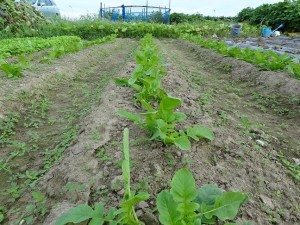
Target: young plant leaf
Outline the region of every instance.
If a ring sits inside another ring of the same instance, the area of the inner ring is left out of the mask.
[[[126,200],[123,200],[120,205],[121,207],[120,211],[119,209],[121,216],[121,220],[123,224],[139,225],[144,223],[141,223],[136,216],[134,209],[134,206],[140,202],[143,201],[147,200],[149,198],[149,194],[144,192],[141,192],[136,195],[131,196],[131,197]]]
[[[68,223],[79,223],[87,220],[94,217],[95,216],[95,212],[94,211],[90,206],[83,204],[82,204],[72,209],[67,212],[63,213],[56,222],[56,225],[64,225]]]
[[[122,110],[121,110],[116,113],[120,116],[124,117],[136,123],[137,125],[142,126],[143,126],[143,122],[140,119],[140,117],[130,112]]]
[[[173,178],[171,184],[171,188],[170,192],[173,198],[177,203],[178,201],[178,211],[179,211],[185,216],[191,216],[195,215],[195,211],[199,208],[198,204],[191,202],[196,198],[197,194],[195,187],[195,181],[190,171],[186,169],[182,169],[177,172],[176,173]]]
[[[248,196],[246,194],[239,192],[224,192],[221,196],[217,197],[216,200],[215,205],[211,208],[204,204],[201,205],[201,211],[204,215],[205,217],[209,219],[213,217],[213,216],[217,216],[220,220],[225,221],[225,220],[234,219],[237,215],[239,209],[244,202],[248,200]]]
[[[174,143],[176,146],[182,150],[186,151],[191,149],[191,144],[187,136],[183,135],[181,136],[180,136],[176,138],[175,137]]]
[[[183,217],[177,209],[177,204],[174,200],[172,196],[168,191],[165,190],[161,192],[160,193],[157,198],[157,208],[160,215],[159,216],[159,221],[164,225],[175,225],[179,224],[178,221],[180,221]]]
[[[178,112],[174,112],[175,117],[175,121],[178,122],[185,121],[187,117],[184,113]]]
[[[199,137],[207,139],[211,141],[214,139],[214,134],[212,130],[208,128],[202,127],[199,125],[187,129],[187,135],[197,141],[199,141]]]
[[[196,196],[195,202],[199,204],[200,206],[203,204],[205,204],[210,207],[214,205],[217,197],[221,196],[223,193],[223,191],[214,185],[212,184],[208,184],[204,185],[198,190],[197,197]]]

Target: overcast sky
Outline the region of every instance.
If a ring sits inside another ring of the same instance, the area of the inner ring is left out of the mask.
[[[252,7],[256,7],[262,4],[267,3],[273,3],[280,2],[280,0],[171,0],[171,6],[172,12],[180,12],[192,14],[197,12],[204,15],[219,16],[235,16],[241,10],[249,6]],[[82,14],[92,13],[96,13],[99,11],[100,5],[101,0],[55,0],[56,4],[60,7],[61,13],[64,16],[72,17],[76,17]],[[107,6],[119,6],[123,4],[136,5],[145,5],[147,0],[102,0],[103,4]],[[150,6],[168,6],[170,0],[148,0]]]

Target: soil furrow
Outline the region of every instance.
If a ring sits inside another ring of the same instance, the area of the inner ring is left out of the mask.
[[[164,53],[168,67],[168,76],[165,84],[174,96],[179,96],[184,100],[183,109],[189,116],[189,123],[200,123],[213,128],[216,136],[212,144],[194,143],[192,150],[183,154],[192,161],[190,166],[197,179],[197,183],[214,183],[227,190],[242,191],[250,195],[250,200],[242,210],[241,220],[248,220],[256,224],[299,224],[300,220],[299,203],[299,186],[288,173],[287,169],[281,163],[277,155],[282,151],[292,162],[294,158],[299,158],[299,138],[300,134],[299,111],[299,102],[283,104],[276,102],[277,97],[280,101],[283,92],[290,96],[297,95],[297,88],[291,89],[289,93],[279,90],[276,94],[269,90],[267,83],[255,83],[257,75],[251,78],[247,71],[257,69],[252,64],[238,77],[234,77],[235,67],[240,66],[245,66],[245,63],[232,59],[227,59],[227,64],[218,65],[210,59],[222,58],[215,53],[180,40],[164,40],[158,43]],[[287,83],[295,82],[290,78],[286,75]],[[270,99],[266,93],[273,93],[275,97]],[[242,81],[240,77],[249,77]],[[269,72],[269,77],[273,74]],[[278,73],[273,73],[276,77]]]
[[[130,58],[137,45],[136,41],[119,38],[116,42],[94,47],[63,58],[58,62],[47,66],[50,72],[48,77],[36,72],[37,79],[32,79],[31,85],[27,84],[26,88],[22,88],[11,92],[16,95],[13,109],[18,114],[19,122],[16,123],[15,134],[1,150],[1,158],[6,160],[13,151],[21,152],[20,145],[25,149],[22,153],[11,159],[8,164],[11,173],[1,173],[1,190],[6,193],[11,193],[13,182],[17,184],[18,195],[11,201],[11,195],[1,195],[1,204],[5,204],[9,208],[8,216],[9,220],[8,224],[14,224],[22,216],[31,214],[23,209],[32,202],[31,191],[39,191],[47,198],[46,208],[56,204],[57,200],[53,196],[63,194],[61,184],[65,186],[71,178],[57,179],[53,186],[49,181],[52,173],[47,171],[58,161],[63,159],[67,148],[66,156],[72,152],[77,156],[89,149],[94,149],[108,138],[111,124],[115,121],[114,116],[110,119],[111,112],[107,106],[102,107],[104,99],[113,105],[114,97],[108,100],[106,94],[107,83],[119,73]],[[66,175],[73,176],[77,179],[82,179],[88,183],[93,181],[87,179],[97,179],[97,176],[91,177],[75,173],[77,167],[87,171],[94,161],[84,157],[80,160],[75,159],[75,164],[67,160],[68,171],[64,166],[62,172]],[[35,212],[33,224],[41,224],[41,212]],[[96,106],[105,111],[106,115],[94,115],[93,110]],[[93,140],[94,145],[86,141],[80,141],[82,135],[86,136],[88,132],[88,137]],[[90,116],[96,120],[87,122],[85,118]],[[75,147],[78,143],[84,149],[80,151]],[[12,86],[16,87],[17,82],[12,81]],[[47,180],[47,189],[42,185]],[[48,106],[43,109],[44,104]]]

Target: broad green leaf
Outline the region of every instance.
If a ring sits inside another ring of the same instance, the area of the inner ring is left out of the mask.
[[[215,205],[211,208],[207,207],[204,203],[201,207],[201,211],[205,216],[207,219],[212,218],[212,216],[217,216],[220,220],[224,221],[230,219],[234,219],[237,215],[239,209],[244,202],[248,200],[248,196],[246,194],[239,192],[225,192],[220,196],[216,198],[216,200]]]
[[[184,113],[178,112],[176,112],[174,113],[175,117],[175,121],[179,122],[184,121],[185,121],[187,117]]]
[[[134,122],[138,125],[143,126],[143,124],[139,117],[139,116],[136,115],[130,112],[122,110],[121,110],[116,113],[120,116],[124,117]]]
[[[175,201],[180,202],[186,202],[193,201],[197,195],[197,193],[195,187],[195,181],[191,172],[187,169],[183,168],[176,172],[172,180],[171,185],[171,191],[170,191]]]
[[[164,190],[158,195],[157,200],[157,207],[159,214],[159,221],[164,225],[177,225],[179,220],[181,220],[183,216],[181,215],[179,211],[177,211],[177,204],[174,200],[172,196],[169,192]]]
[[[196,126],[191,128],[188,128],[187,131],[187,135],[197,141],[199,140],[198,137],[205,138],[212,141],[214,139],[214,135],[212,130],[208,128],[202,127],[199,125]]]
[[[56,222],[56,225],[64,225],[68,223],[79,223],[87,220],[94,217],[95,215],[94,211],[90,206],[83,204],[82,204],[64,213],[60,216]]]
[[[222,195],[223,193],[223,191],[214,185],[212,184],[205,184],[207,185],[203,185],[198,191],[197,196],[195,200],[195,202],[199,204],[200,205],[205,204],[208,206],[213,206],[215,203],[217,197]]]
[[[189,203],[193,201],[197,195],[197,193],[195,187],[195,181],[192,174],[191,173],[188,169],[182,169],[178,171],[177,171],[172,180],[170,193],[172,194],[174,200],[180,204],[183,204],[180,208],[181,212],[185,215],[186,215],[190,212],[195,210],[187,207],[193,206],[192,207],[196,206],[194,205],[189,205]]]
[[[197,220],[196,218],[194,225],[201,225],[202,223],[201,219],[199,217]]]
[[[103,218],[94,218],[87,224],[90,225],[103,225],[105,221]]]
[[[174,144],[182,150],[190,150],[191,148],[191,144],[187,136],[184,135],[180,136],[176,138],[175,137]]]
[[[202,223],[204,224],[208,224],[215,225],[217,222],[217,218],[215,217],[213,217],[209,219],[205,218],[207,217],[202,217]]]
[[[4,216],[1,212],[0,215],[0,222],[4,221]]]
[[[168,125],[164,120],[160,119],[158,119],[157,121],[156,119],[157,127],[157,128],[159,132],[160,138],[163,140],[167,137],[167,133]]]
[[[197,203],[193,202],[187,202],[183,203],[179,203],[177,209],[178,211],[183,213],[185,215],[190,215],[188,216],[196,215],[195,211],[199,208],[199,205]]]
[[[161,111],[168,110],[172,110],[181,105],[181,99],[170,96],[166,96],[166,97],[162,99],[159,106],[159,110],[163,110]]]
[[[94,210],[97,215],[101,215],[101,217],[104,213],[104,204],[102,203],[99,203],[95,204],[95,210]]]

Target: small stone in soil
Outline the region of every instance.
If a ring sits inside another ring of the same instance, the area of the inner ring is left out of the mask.
[[[109,161],[108,162],[107,161],[105,165],[107,166],[111,166],[113,163]]]
[[[272,199],[270,199],[267,197],[263,195],[260,195],[259,197],[260,199],[269,209],[274,210],[275,208],[271,200]]]
[[[116,193],[120,196],[123,196],[125,192],[123,188],[122,190],[121,190]]]
[[[159,225],[159,223],[156,217],[152,212],[150,209],[146,209],[145,213],[140,217],[143,222],[148,225]]]
[[[267,147],[268,143],[261,140],[256,140],[256,143],[263,147]]]
[[[140,201],[137,205],[137,209],[142,209],[149,208],[149,206],[147,202],[143,201],[141,203]]]
[[[143,213],[143,211],[142,210],[138,210],[137,209],[136,214],[138,218],[142,217]]]
[[[103,171],[103,175],[106,177],[108,177],[110,173],[109,174],[108,167],[106,166],[104,166]]]
[[[296,165],[299,166],[300,164],[300,159],[296,158],[292,158]]]

